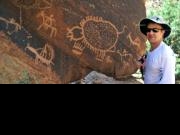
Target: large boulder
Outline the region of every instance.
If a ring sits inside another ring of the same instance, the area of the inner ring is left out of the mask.
[[[40,63],[56,72],[61,78],[62,82],[66,83],[80,79],[87,75],[90,71],[94,70],[116,78],[124,78],[136,72],[138,68],[138,59],[145,53],[145,39],[139,31],[139,21],[146,16],[144,0],[110,0],[52,0],[0,0],[0,29],[6,32],[12,39],[14,41],[18,43],[20,48],[30,56],[34,58],[36,63]]]

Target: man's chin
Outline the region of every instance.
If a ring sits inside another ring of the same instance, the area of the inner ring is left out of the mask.
[[[154,40],[156,39],[149,39],[149,42],[152,44],[156,43],[157,41]]]

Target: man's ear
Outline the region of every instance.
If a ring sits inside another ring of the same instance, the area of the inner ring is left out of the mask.
[[[165,34],[165,30],[163,30],[163,34]]]
[[[165,30],[162,30],[163,35],[165,36]]]

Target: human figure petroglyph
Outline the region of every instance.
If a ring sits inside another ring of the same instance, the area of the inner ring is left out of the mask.
[[[40,9],[44,9],[44,10],[52,7],[53,5],[53,1],[55,0],[32,0],[34,1],[26,0],[17,0],[16,3],[16,7],[17,5],[20,9],[20,16],[19,18],[21,27],[23,22],[22,15],[22,10],[23,8],[27,9],[36,8]],[[53,31],[55,31],[57,30],[53,30],[55,29],[53,28],[52,27]],[[53,36],[53,33],[51,33],[51,36]]]
[[[131,54],[125,49],[121,50],[118,50],[117,52],[120,56],[122,62],[124,60],[122,59],[128,58],[132,56],[132,54]]]
[[[141,41],[139,37],[136,37],[134,40],[132,37],[132,33],[129,33],[127,37],[130,41],[131,44],[139,48],[141,47]]]
[[[103,62],[105,59],[107,51],[108,52],[115,52],[117,45],[118,40],[120,35],[124,33],[127,28],[127,26],[124,26],[122,31],[120,33],[118,30],[114,24],[113,24],[109,21],[104,20],[102,17],[92,16],[88,16],[80,22],[80,26],[75,26],[70,29],[68,27],[66,36],[70,41],[74,41],[74,45],[73,49],[75,49],[77,44],[77,42],[86,48],[86,47],[92,51],[96,56],[96,58],[97,60]],[[76,33],[78,30],[80,34],[78,35],[76,35]],[[78,54],[82,54],[82,52],[84,50],[80,50],[81,52]]]
[[[20,31],[22,28],[22,26],[16,22],[14,18],[11,18],[8,20],[2,17],[0,17],[0,21],[3,21],[6,25],[6,29],[9,29],[9,26],[12,25],[14,26],[14,30],[6,32],[10,35],[11,35],[16,32]]]
[[[55,27],[56,23],[56,20],[54,19],[54,15],[51,14],[50,16],[47,16],[44,11],[42,11],[37,15],[38,19],[39,17],[42,18],[42,24],[36,29],[39,31],[42,29],[46,30],[46,31],[50,29],[51,33],[50,31],[50,37],[53,38],[51,37],[56,37],[57,33],[57,28]]]
[[[26,48],[25,49],[25,50],[29,50],[31,52],[35,55],[35,63],[37,64],[41,63],[46,65],[48,69],[51,69],[51,65],[54,65],[53,61],[54,57],[54,51],[50,50],[52,53],[53,54],[46,54],[48,50],[46,49],[49,48],[47,43],[44,48],[42,48],[36,49],[30,46],[30,44],[28,44]],[[41,51],[41,53],[38,52]]]

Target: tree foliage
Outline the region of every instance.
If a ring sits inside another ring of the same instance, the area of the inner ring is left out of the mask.
[[[178,54],[180,55],[180,0],[159,0],[158,3],[150,4],[152,5],[148,7],[147,11],[147,15],[148,17],[153,16],[162,16],[170,25],[172,29],[172,32],[169,38],[166,39],[167,44],[172,46],[173,50]]]

